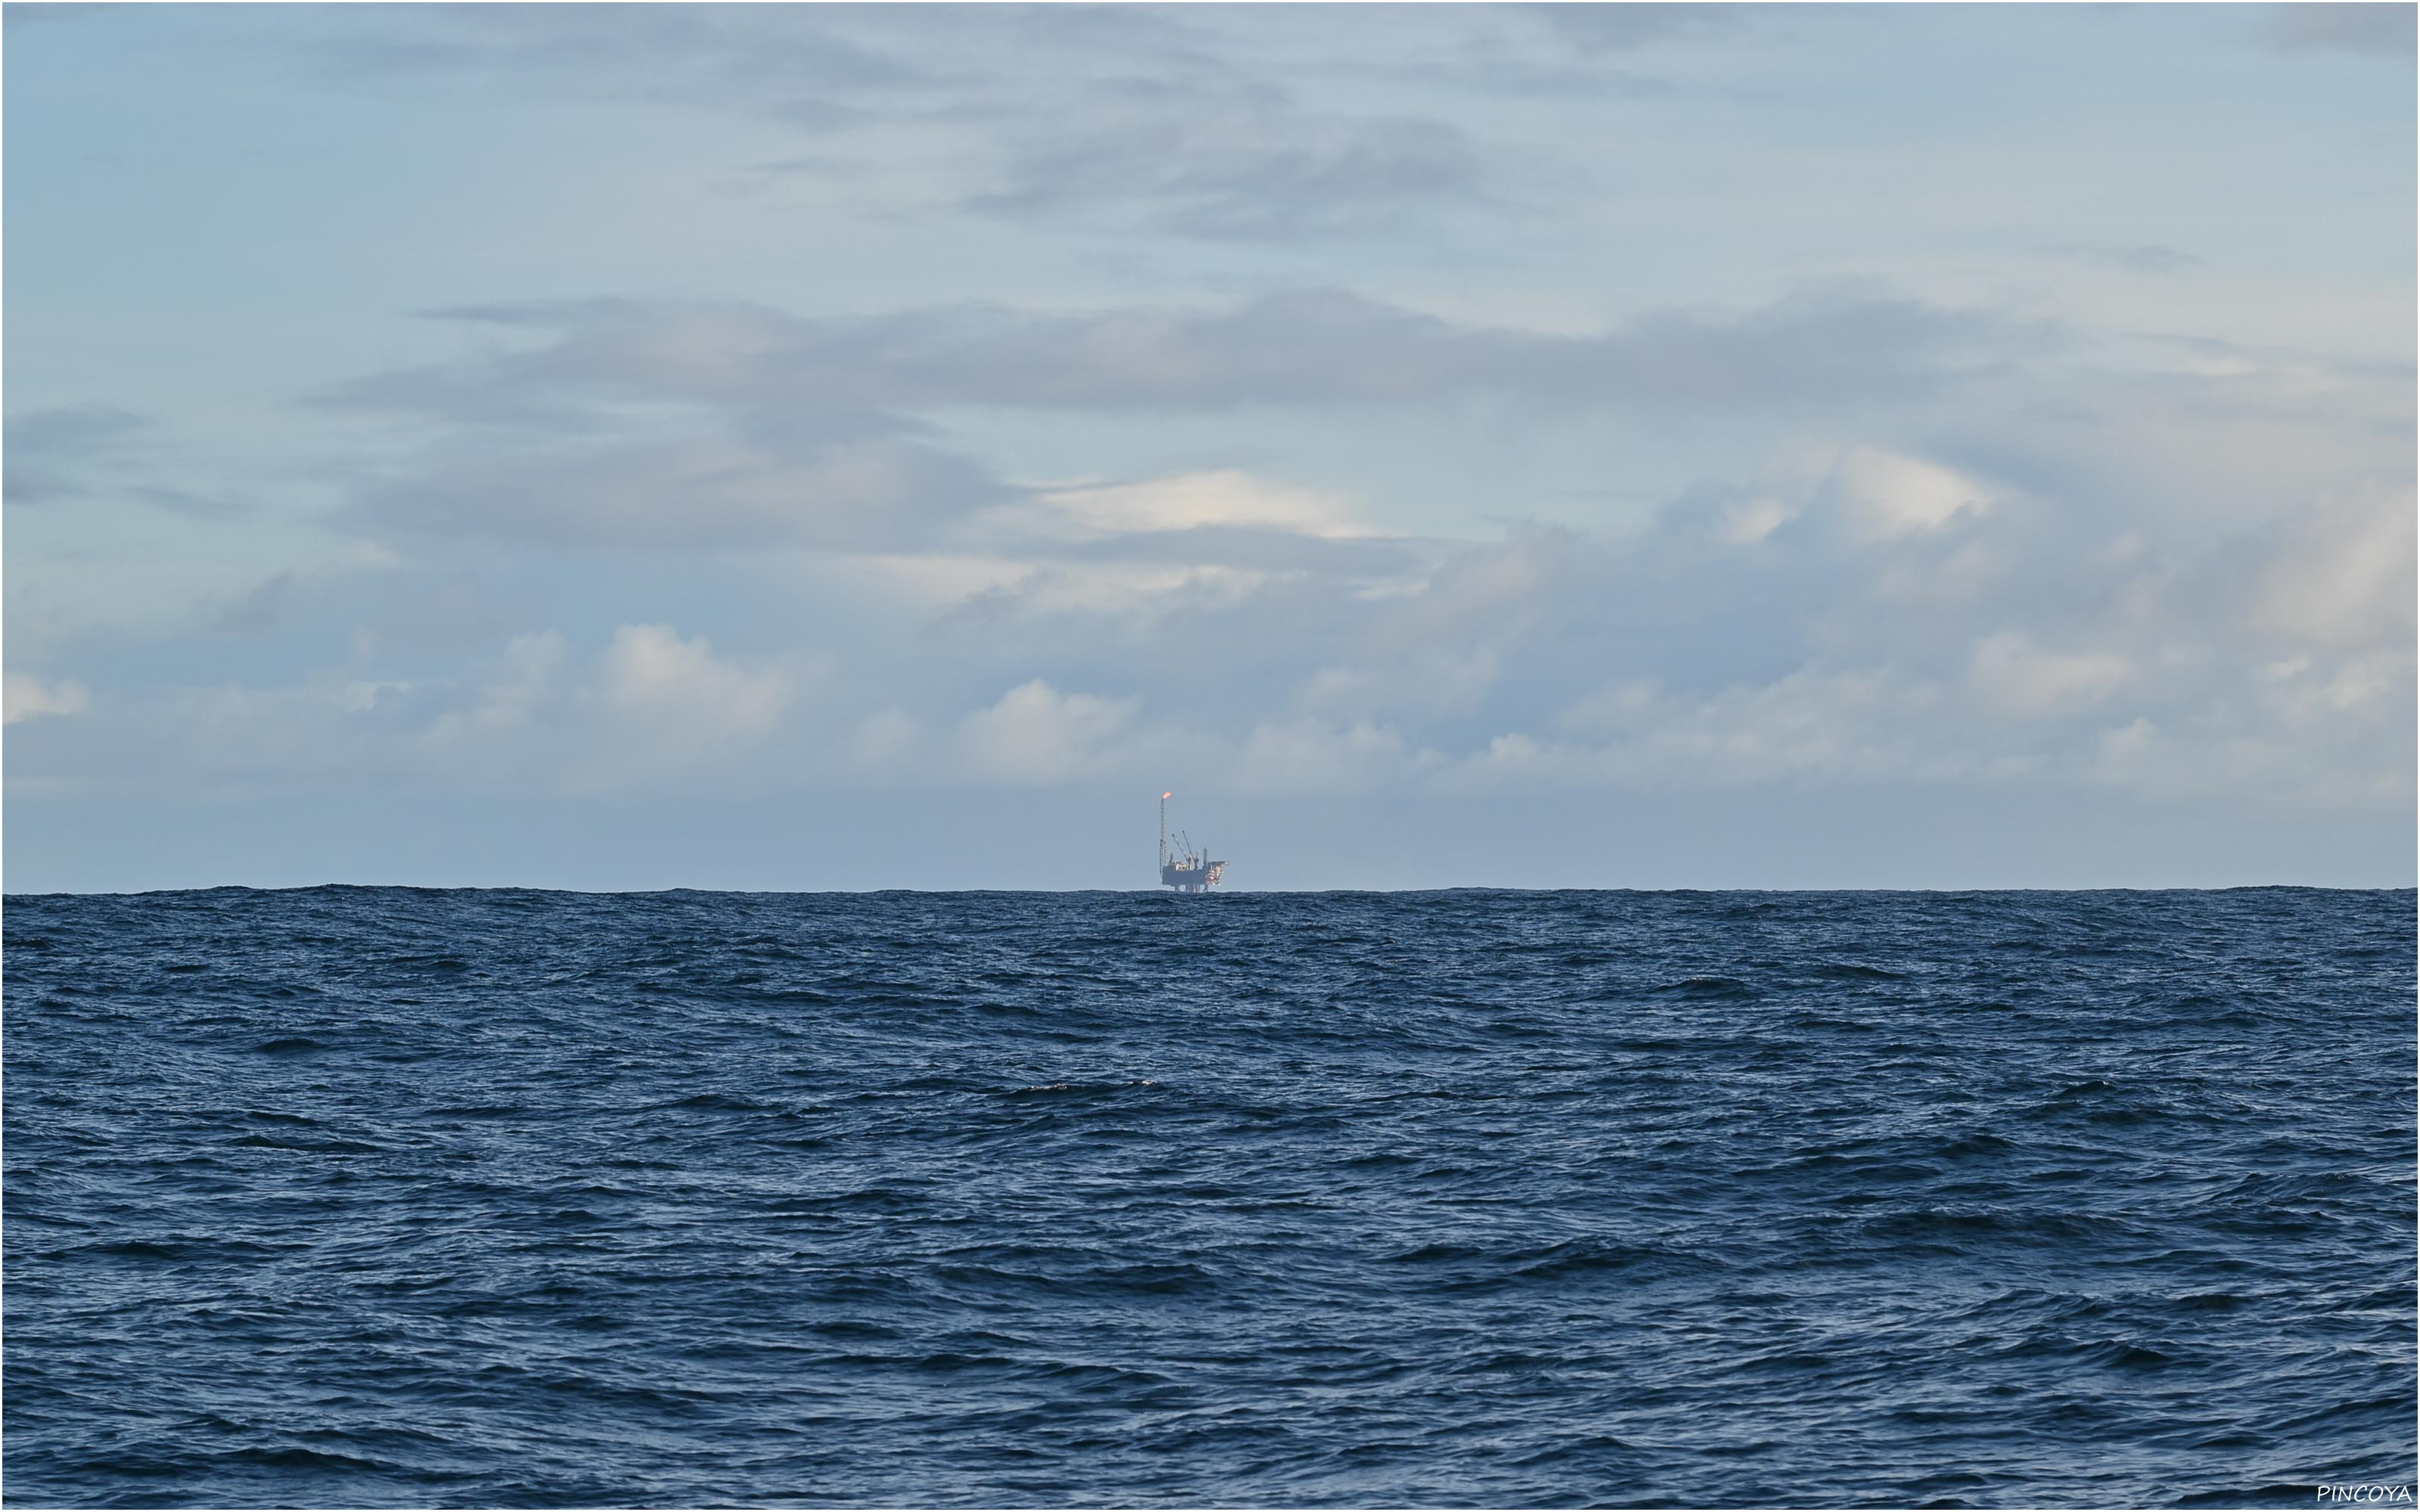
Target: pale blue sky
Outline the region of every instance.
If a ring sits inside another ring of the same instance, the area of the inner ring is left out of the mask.
[[[6,883],[10,891],[337,881],[620,887],[1144,887],[1156,793],[1232,861],[1234,887],[2410,884],[2413,879],[2413,7],[6,7]]]

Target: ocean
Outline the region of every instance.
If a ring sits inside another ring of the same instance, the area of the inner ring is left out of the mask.
[[[2415,1481],[2414,896],[2410,890],[2008,893],[625,894],[328,887],[8,898],[5,910],[5,1498],[8,1505],[2298,1505],[2334,1485]]]

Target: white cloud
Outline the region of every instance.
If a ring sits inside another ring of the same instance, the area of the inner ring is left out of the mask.
[[[149,714],[173,728],[180,760],[230,776],[295,775],[350,771],[586,793],[679,779],[762,780],[756,744],[775,730],[793,699],[796,678],[785,668],[748,666],[717,656],[708,642],[658,624],[619,626],[591,663],[574,668],[566,637],[552,630],[518,636],[465,675],[415,681],[324,676],[288,687],[250,687],[235,685],[183,690]]]
[[[1882,671],[1824,671],[1809,668],[1765,684],[1732,686],[1698,698],[1673,696],[1638,682],[1599,690],[1567,711],[1559,722],[1575,730],[1616,728],[1619,733],[1603,744],[1543,740],[1519,731],[1498,734],[1444,776],[1445,786],[1457,790],[1488,790],[1536,784],[1675,789],[1805,779],[1978,776],[1970,760],[1903,738],[1909,727],[1923,722],[1940,699],[1938,687]]]
[[[566,643],[560,632],[548,631],[517,636],[507,643],[470,717],[478,725],[492,728],[525,724],[543,702],[559,692],[557,682],[566,656]]]
[[[667,720],[710,734],[750,733],[766,729],[779,715],[789,694],[784,678],[777,671],[752,671],[716,658],[705,637],[684,638],[667,625],[635,625],[617,627],[601,658],[598,693],[608,706],[649,721]]]
[[[0,723],[13,724],[28,719],[81,714],[89,704],[89,691],[84,684],[70,679],[50,682],[26,674],[8,671],[0,681],[0,689],[4,689],[5,717],[0,717]]]
[[[2023,633],[2002,632],[1976,643],[1967,675],[1989,704],[2001,711],[2025,717],[2074,712],[2098,703],[2125,684],[2132,670],[2125,657],[2105,652],[2067,655],[2036,650]]]
[[[1810,774],[1854,778],[1902,775],[1940,760],[1932,748],[1898,739],[1907,723],[1923,717],[1935,696],[1928,687],[1885,671],[1822,671],[1810,666],[1764,685],[1734,687],[1675,709],[1671,717],[1614,748],[1617,773],[1661,781],[1736,783]]]
[[[1748,500],[1728,507],[1723,514],[1717,528],[1722,538],[1730,543],[1744,545],[1761,541],[1796,515],[1797,510],[1779,499],[1765,496]]]
[[[1603,735],[1634,732],[1654,721],[1665,701],[1660,685],[1652,678],[1626,678],[1614,681],[1582,697],[1556,717],[1557,727],[1578,735]]]
[[[1427,647],[1415,649],[1377,665],[1342,664],[1322,667],[1298,687],[1290,702],[1298,709],[1315,716],[1368,718],[1397,711],[1430,716],[1474,712],[1501,674],[1501,657],[1490,648]]]
[[[1936,531],[1963,513],[1980,514],[1993,506],[1994,497],[1983,486],[1951,470],[1925,460],[1864,444],[1847,449],[1826,480],[1829,500],[1847,530],[1857,539],[1873,542]]]
[[[1137,711],[1138,700],[1063,693],[1037,678],[1008,690],[996,703],[964,717],[957,733],[958,752],[966,769],[981,779],[1017,784],[1049,785],[1098,775],[1108,764],[1109,744],[1125,730]]]
[[[1433,752],[1413,750],[1400,733],[1361,719],[1342,727],[1311,719],[1258,723],[1249,733],[1218,780],[1231,790],[1264,795],[1341,794],[1381,790],[1439,764],[1443,759]]]
[[[2333,709],[2349,710],[2384,704],[2397,690],[2410,687],[2412,677],[2411,658],[2388,653],[2365,655],[2350,659],[2326,685],[2323,697]]]
[[[867,779],[879,781],[928,775],[917,770],[916,762],[925,738],[922,723],[907,711],[893,706],[879,709],[860,721],[849,734],[847,746],[848,764]]]
[[[2411,490],[2380,489],[2317,510],[2269,537],[2274,556],[2260,576],[2254,610],[2260,624],[2296,643],[2347,649],[2399,639],[2409,642],[2414,613],[2415,502]]]
[[[1260,572],[1191,563],[907,552],[824,558],[800,600],[847,649],[844,661],[792,650],[739,656],[663,622],[621,625],[583,656],[555,631],[521,636],[457,674],[380,675],[373,649],[300,688],[208,689],[182,706],[196,737],[153,740],[218,772],[412,770],[442,779],[591,792],[645,784],[722,789],[797,785],[1181,783],[1251,795],[1517,791],[1545,785],[1668,791],[1760,783],[2092,781],[2155,797],[2227,793],[2369,795],[2410,763],[2412,683],[2409,491],[2372,490],[2204,540],[2169,520],[2104,508],[2097,497],[1988,486],[1906,444],[1786,444],[1738,486],[1695,489],[1650,529],[1621,535],[1522,526],[1487,544],[1426,543],[1404,591],[1373,595],[1368,579],[1334,563]],[[1058,493],[1034,504],[1098,544],[1243,524],[1308,540],[1352,518],[1335,499],[1216,470]],[[1785,516],[1750,546],[1708,526],[1744,500]],[[1063,688],[1150,687],[1146,699]]]
[[[1256,527],[1333,539],[1373,534],[1338,496],[1264,480],[1235,468],[1183,473],[1127,484],[1067,487],[1041,492],[1038,502],[1082,532],[1104,533],[1146,531],[1181,531],[1208,526]]]

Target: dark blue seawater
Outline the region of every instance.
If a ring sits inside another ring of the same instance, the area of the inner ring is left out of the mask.
[[[326,888],[8,900],[6,934],[5,1491],[9,1504],[2313,1504],[2315,1485],[2415,1478],[2414,899],[2410,891],[2050,894],[623,895]]]

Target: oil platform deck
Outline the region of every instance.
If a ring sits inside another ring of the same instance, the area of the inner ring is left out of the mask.
[[[1209,858],[1205,850],[1197,850],[1187,835],[1179,831],[1172,846],[1167,821],[1167,805],[1173,793],[1164,792],[1160,803],[1159,865],[1161,885],[1185,893],[1200,893],[1219,886],[1227,861]]]

